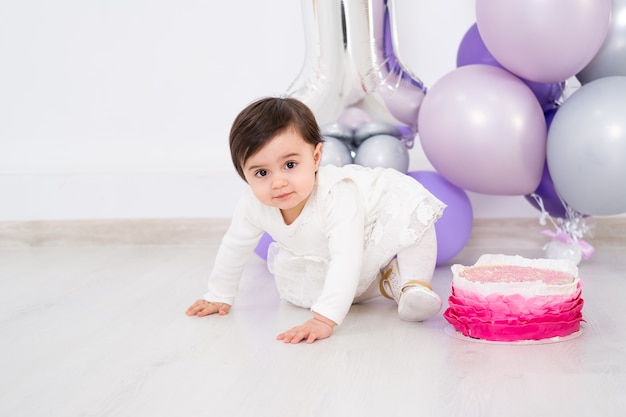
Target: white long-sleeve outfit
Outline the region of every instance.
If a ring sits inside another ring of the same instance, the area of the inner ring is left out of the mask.
[[[340,325],[355,298],[363,293],[377,277],[380,269],[387,265],[396,254],[409,247],[417,245],[423,235],[441,215],[445,205],[414,179],[393,169],[376,168],[372,169],[356,165],[348,165],[343,167],[325,166],[319,168],[314,189],[299,217],[290,225],[285,224],[279,209],[267,206],[258,201],[250,190],[246,190],[236,208],[231,224],[218,251],[213,271],[209,278],[209,292],[204,296],[207,300],[232,304],[236,295],[243,268],[265,231],[274,239],[268,250],[268,267],[275,277],[277,288],[282,299],[302,307],[309,308]]]

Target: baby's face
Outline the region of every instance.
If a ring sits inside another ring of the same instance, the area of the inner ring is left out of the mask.
[[[243,168],[245,177],[257,199],[266,205],[280,209],[286,222],[291,223],[298,217],[310,195],[315,184],[315,176],[321,159],[322,143],[315,146],[308,143],[293,129],[288,129],[272,139],[255,154],[245,162]]]

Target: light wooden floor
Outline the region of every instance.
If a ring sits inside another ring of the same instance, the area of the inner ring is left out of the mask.
[[[574,340],[551,344],[519,345],[486,344],[456,339],[445,332],[447,324],[441,315],[422,324],[401,322],[396,316],[394,305],[381,298],[353,307],[345,322],[330,339],[312,344],[286,345],[273,339],[279,332],[307,319],[309,312],[280,302],[271,277],[258,257],[251,260],[242,282],[241,294],[230,314],[224,317],[189,318],[183,313],[187,306],[204,292],[205,281],[226,223],[222,220],[163,222],[81,222],[0,224],[0,416],[15,417],[142,416],[404,416],[626,416],[626,223],[623,218],[602,223],[590,241],[598,250],[592,259],[579,265],[585,300],[583,334]],[[543,239],[534,220],[503,220],[478,222],[469,243],[454,261],[471,265],[481,253],[506,253],[540,258]],[[447,299],[451,277],[449,266],[438,267],[433,287]]]

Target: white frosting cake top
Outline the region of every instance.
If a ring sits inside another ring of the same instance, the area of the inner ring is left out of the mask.
[[[548,295],[567,295],[575,292],[579,284],[578,269],[575,263],[571,260],[537,259],[529,259],[517,255],[487,254],[481,256],[473,266],[465,266],[456,264],[451,267],[453,274],[453,286],[460,289],[472,291],[483,295],[496,294],[510,295],[519,294],[525,297]]]

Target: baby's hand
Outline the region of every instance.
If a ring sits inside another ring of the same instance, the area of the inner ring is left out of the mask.
[[[229,304],[218,302],[210,302],[206,300],[202,299],[197,301],[193,304],[186,310],[186,314],[190,316],[197,315],[195,316],[201,317],[212,314],[219,313],[219,315],[226,315],[229,311],[231,306]]]
[[[278,335],[276,340],[284,340],[282,342],[296,344],[303,340],[310,344],[319,339],[324,339],[331,336],[336,323],[329,319],[314,312],[314,317],[303,324],[295,327]]]

